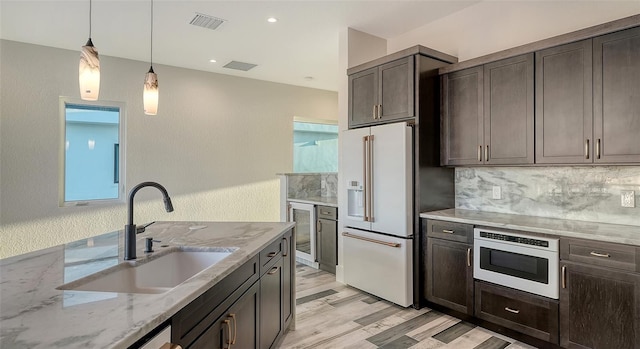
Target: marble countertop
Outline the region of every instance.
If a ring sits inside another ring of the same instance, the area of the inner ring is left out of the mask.
[[[296,202],[312,204],[317,205],[321,205],[334,207],[338,207],[337,201],[337,197],[329,197],[315,196],[311,196],[302,199],[296,198],[287,198],[287,201],[292,201]]]
[[[623,225],[592,222],[530,216],[457,209],[448,209],[439,211],[425,212],[420,214],[421,218],[437,219],[441,220],[500,228],[526,231],[536,233],[554,235],[564,237],[569,237],[627,244],[640,246],[640,226]]]
[[[123,261],[122,234],[118,231],[66,244],[0,260],[0,347],[4,349],[21,348],[126,348],[155,328],[251,258],[284,232],[294,227],[294,223],[199,222],[157,222],[147,227],[145,232],[137,236],[137,254],[139,260],[144,259],[144,238],[151,237],[162,242],[154,245],[155,253],[162,253],[160,245],[184,246],[234,248],[234,253],[164,294],[137,294],[56,290],[61,285],[113,266]]]

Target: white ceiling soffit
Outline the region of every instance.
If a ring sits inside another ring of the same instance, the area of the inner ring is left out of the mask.
[[[296,85],[336,91],[341,74],[338,70],[338,43],[340,30],[349,27],[385,38],[394,37],[471,5],[478,1],[241,1],[186,1],[154,0],[154,63],[169,65]],[[78,50],[87,41],[89,0],[56,1],[52,0],[1,0],[0,5],[0,38],[73,50]],[[149,59],[148,45],[150,26],[150,0],[119,1],[115,0],[93,0],[92,39],[100,54],[144,61]],[[196,13],[210,15],[226,21],[215,30],[205,30],[190,24]],[[260,68],[247,72],[224,69],[222,64],[233,60],[258,64]],[[267,23],[269,17],[277,17],[278,23]],[[214,58],[218,63],[209,63]]]

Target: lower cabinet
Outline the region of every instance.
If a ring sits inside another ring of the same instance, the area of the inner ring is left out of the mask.
[[[283,316],[283,288],[284,280],[283,259],[281,258],[260,278],[260,344],[259,348],[272,348],[278,336],[283,330],[284,321]]]
[[[290,230],[262,251],[182,309],[171,318],[171,341],[185,349],[212,348],[255,348],[266,349],[275,347],[294,318],[294,286],[295,281],[293,252],[295,247],[295,240]]]
[[[565,348],[620,349],[640,349],[640,275],[607,268],[586,265],[581,263],[563,262],[561,266],[562,276],[562,286],[560,292],[560,345]]]
[[[475,281],[475,316],[481,319],[489,321],[551,343],[558,344],[558,302],[548,298],[484,282]]]
[[[425,286],[425,297],[428,301],[439,304],[468,315],[473,315],[473,244],[473,229],[472,225],[433,220],[423,220],[422,230],[426,232],[427,253],[425,260],[425,267],[427,275]]]

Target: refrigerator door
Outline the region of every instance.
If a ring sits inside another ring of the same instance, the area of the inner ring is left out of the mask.
[[[345,228],[342,233],[344,244],[344,279],[347,284],[402,306],[406,307],[413,304],[412,263],[412,240],[400,238],[353,229]]]
[[[347,196],[347,207],[341,207],[340,218],[343,222],[344,226],[354,227],[369,230],[371,226],[370,222],[365,221],[365,207],[367,199],[367,194],[365,186],[365,178],[368,177],[366,159],[368,146],[365,137],[369,136],[370,127],[365,128],[342,131],[342,142],[343,160],[340,171],[344,172],[344,180],[346,180]]]
[[[413,183],[412,179],[413,163],[412,140],[413,129],[404,122],[371,127],[370,145],[372,149],[370,157],[371,165],[371,172],[368,180],[371,188],[369,201],[371,205],[371,226],[370,230],[407,238],[413,234],[413,208],[412,203]]]

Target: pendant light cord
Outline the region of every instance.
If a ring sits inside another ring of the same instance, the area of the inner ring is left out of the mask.
[[[151,32],[150,55],[150,64],[152,68],[153,58],[153,0],[151,0]]]
[[[90,0],[89,17],[89,38],[91,38],[91,34],[92,20],[92,1]]]

